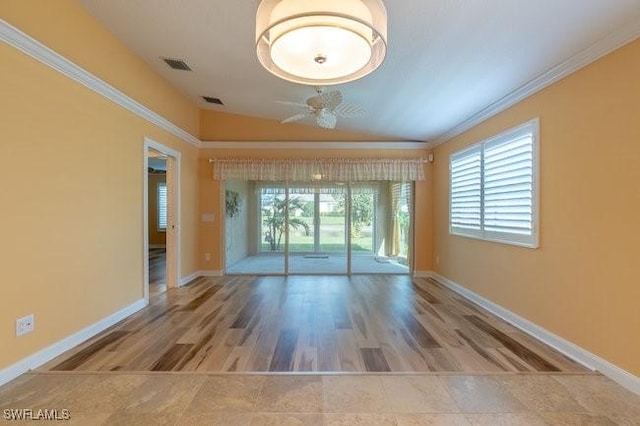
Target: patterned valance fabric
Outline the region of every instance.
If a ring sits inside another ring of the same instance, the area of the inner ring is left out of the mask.
[[[332,159],[210,159],[213,166],[213,179],[218,180],[240,180],[263,181],[294,182],[322,181],[343,182],[384,181],[415,181],[424,180],[424,160],[418,158],[410,159],[352,159],[334,158]]]

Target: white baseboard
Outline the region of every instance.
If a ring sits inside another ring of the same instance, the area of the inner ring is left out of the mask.
[[[217,270],[202,270],[198,272],[200,276],[207,277],[220,277],[224,276],[224,275],[223,271]]]
[[[634,393],[640,395],[640,378],[579,346],[549,331],[526,319],[487,299],[475,293],[461,285],[434,272],[419,271],[421,274],[426,272],[428,277],[431,277],[465,298],[498,316],[526,333],[534,337],[579,363],[592,370],[598,371]]]
[[[223,276],[223,272],[214,270],[200,270],[202,271],[197,271],[189,275],[184,277],[179,280],[179,286],[183,286],[187,284],[197,278],[202,277],[219,277]]]
[[[97,322],[43,349],[1,370],[0,371],[0,386],[14,379],[22,374],[38,367],[48,362],[68,350],[82,343],[120,321],[140,310],[146,306],[144,299],[140,299],[132,304]]]
[[[179,281],[178,285],[181,287],[187,284],[197,278],[201,276],[200,270],[195,272],[187,276],[180,278]]]

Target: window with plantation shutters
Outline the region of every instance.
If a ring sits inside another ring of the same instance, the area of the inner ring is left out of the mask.
[[[453,234],[532,247],[538,247],[537,218],[537,154],[538,120],[536,119],[508,131],[493,138],[451,155],[450,160],[450,232]]]
[[[451,193],[450,204],[450,224],[452,233],[467,234],[480,236],[482,229],[481,217],[482,211],[482,192],[481,188],[482,152],[479,145],[453,155],[450,162],[451,183],[450,188]]]
[[[166,230],[167,226],[167,188],[166,183],[159,183],[157,186],[157,198],[158,230]]]

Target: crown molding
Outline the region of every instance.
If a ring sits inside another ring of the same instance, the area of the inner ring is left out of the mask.
[[[347,141],[311,141],[307,142],[303,141],[220,141],[203,141],[200,147],[206,149],[307,149],[319,149],[352,150],[372,149],[381,150],[420,150],[429,148],[429,143],[425,142],[397,141],[359,141],[355,142]]]
[[[599,59],[609,53],[640,37],[640,22],[634,22],[629,25],[620,28],[569,59],[550,69],[474,115],[438,137],[432,141],[432,148],[446,142],[516,104],[556,82]]]
[[[348,149],[373,149],[412,150],[427,149],[430,145],[425,142],[378,142],[305,142],[301,141],[289,142],[254,142],[218,141],[202,142],[197,138],[160,115],[146,107],[104,81],[13,26],[0,18],[0,40],[8,44],[104,97],[142,118],[190,144],[198,148],[221,149]]]
[[[11,25],[4,20],[0,19],[0,40],[10,45],[77,82],[83,85],[142,118],[190,144],[196,147],[200,147],[200,140],[189,133],[143,105],[76,64]]]
[[[620,29],[569,59],[544,73],[480,111],[430,142],[392,141],[378,142],[321,142],[285,141],[263,142],[220,141],[202,141],[89,72],[11,25],[0,18],[0,40],[10,45],[110,100],[151,123],[163,129],[197,148],[220,149],[353,149],[380,149],[405,150],[428,149],[446,142],[587,65],[607,54],[640,37],[640,22],[635,22]]]

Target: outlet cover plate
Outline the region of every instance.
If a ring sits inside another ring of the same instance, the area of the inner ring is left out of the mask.
[[[29,315],[21,318],[16,319],[16,335],[21,336],[29,333],[34,330],[34,314]]]

